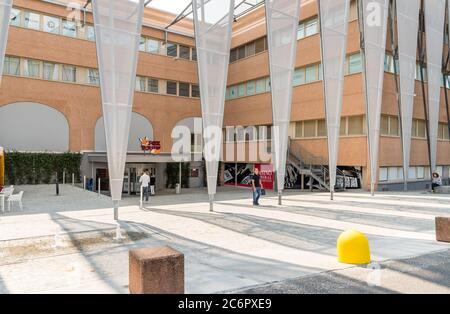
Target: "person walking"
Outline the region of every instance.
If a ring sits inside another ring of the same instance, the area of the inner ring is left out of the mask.
[[[155,188],[156,178],[154,174],[152,174],[150,178],[150,195],[153,196],[155,195]]]
[[[436,191],[434,190],[438,187],[442,186],[442,180],[440,176],[437,172],[434,172],[432,178],[432,189],[434,193]]]
[[[149,198],[149,189],[150,177],[148,173],[148,172],[147,168],[142,174],[139,180],[140,183],[143,189],[143,198],[145,195],[145,202],[148,202]]]
[[[251,177],[251,182],[253,194],[253,206],[259,206],[259,200],[261,196],[261,192],[263,188],[264,189],[259,172],[259,168],[255,168],[253,173]]]

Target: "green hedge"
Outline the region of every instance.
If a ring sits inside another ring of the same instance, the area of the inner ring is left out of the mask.
[[[35,153],[9,152],[5,156],[5,176],[6,184],[16,185],[27,184],[48,184],[54,182],[57,172],[58,174],[59,182],[62,182],[63,173],[65,170],[66,176],[66,181],[71,182],[72,173],[74,173],[77,182],[79,182],[80,174],[81,154],[77,153],[65,153],[61,154],[49,153]]]

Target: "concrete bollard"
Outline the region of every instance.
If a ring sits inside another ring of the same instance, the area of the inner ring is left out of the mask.
[[[131,294],[184,294],[184,255],[170,247],[166,246],[164,247],[147,248],[132,250],[129,251],[129,289]]]
[[[436,232],[436,240],[439,242],[449,242],[450,244],[450,217],[437,217],[435,218]]]

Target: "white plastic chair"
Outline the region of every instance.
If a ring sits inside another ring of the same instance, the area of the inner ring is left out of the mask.
[[[13,203],[18,203],[19,205],[20,210],[23,211],[22,197],[23,197],[24,192],[22,191],[17,194],[12,194],[8,199],[8,210],[10,213]]]
[[[6,187],[3,189],[3,193],[5,197],[6,198],[7,198],[13,194],[14,190],[14,186],[9,186],[11,187]]]

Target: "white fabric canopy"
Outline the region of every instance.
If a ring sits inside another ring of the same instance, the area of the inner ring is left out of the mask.
[[[362,0],[362,8],[361,8],[364,39],[364,62],[363,66],[366,107],[366,115],[368,135],[369,160],[370,164],[371,182],[371,191],[374,192],[374,188],[377,180],[379,143],[380,132],[381,109],[383,93],[384,71],[384,64],[386,47],[387,25],[389,0]]]
[[[216,192],[218,169],[222,139],[222,132],[225,97],[229,60],[233,19],[234,0],[193,0],[193,7],[199,81],[204,132],[204,156],[206,165],[208,192],[212,204],[213,196]]]
[[[399,64],[400,97],[401,107],[402,129],[403,162],[404,172],[404,179],[408,179],[410,160],[410,152],[414,97],[415,95],[415,78],[417,59],[417,39],[420,4],[420,0],[396,0],[397,12],[397,24],[398,42]]]
[[[296,38],[299,20],[300,8],[300,0],[266,0],[266,17],[269,52],[271,87],[274,132],[273,141],[274,145],[273,158],[273,162],[277,175],[277,185],[279,194],[283,192],[285,176],[289,126],[290,122],[292,98],[293,77],[297,48],[297,42]]]
[[[8,37],[8,33],[10,17],[12,4],[12,0],[0,0],[0,84],[2,79],[4,61],[6,46]]]
[[[123,177],[126,159],[135,83],[138,52],[142,23],[144,0],[93,0],[92,4],[95,24],[97,52],[106,140],[111,193],[113,201],[118,202],[122,196]]]
[[[424,0],[425,11],[426,45],[427,54],[428,100],[429,133],[431,156],[431,167],[432,171],[436,171],[437,141],[439,116],[441,91],[442,69],[443,43],[443,36],[445,17],[446,0]]]
[[[328,144],[330,183],[330,188],[332,195],[336,181],[336,174],[339,145],[340,123],[342,107],[346,56],[348,25],[348,19],[350,0],[319,0],[320,29],[321,35],[321,52],[323,76],[324,96],[327,124]]]

